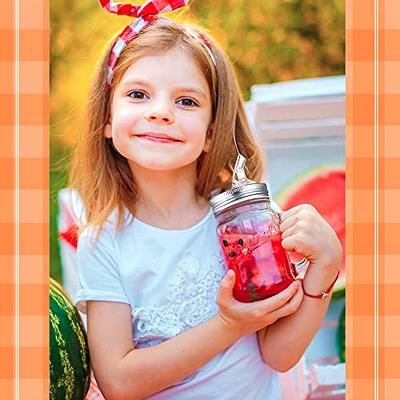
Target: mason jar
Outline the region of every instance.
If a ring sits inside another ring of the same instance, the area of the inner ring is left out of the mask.
[[[215,196],[209,201],[218,222],[217,232],[221,248],[223,252],[227,267],[235,272],[236,277],[233,294],[238,301],[245,302],[251,302],[261,300],[273,296],[288,287],[295,279],[297,274],[294,266],[290,261],[289,255],[282,246],[280,228],[280,215],[270,207],[270,199],[266,183],[251,183],[231,189]]]

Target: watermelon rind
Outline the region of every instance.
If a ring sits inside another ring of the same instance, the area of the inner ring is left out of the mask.
[[[278,204],[282,204],[285,200],[291,193],[295,192],[298,187],[307,182],[311,179],[317,176],[322,172],[343,171],[345,167],[344,164],[338,163],[334,163],[330,164],[322,164],[312,167],[306,169],[300,174],[289,180],[274,196],[275,199]]]
[[[345,349],[345,306],[342,311],[341,315],[339,319],[339,323],[337,333],[337,344],[338,354],[340,362],[345,362],[346,358]]]
[[[338,163],[333,163],[329,164],[322,164],[306,169],[300,174],[288,181],[274,196],[274,198],[279,205],[281,205],[289,195],[295,191],[298,187],[307,182],[313,178],[316,177],[323,172],[331,172],[337,170],[343,171],[345,167],[344,164]]]
[[[50,297],[50,308],[49,312],[50,324],[50,400],[80,400],[84,399],[88,391],[90,382],[90,366],[89,353],[86,332],[82,321],[78,311],[73,305],[71,299],[61,285],[50,277],[49,293]]]
[[[305,170],[300,174],[292,179],[283,187],[275,194],[274,198],[277,203],[281,206],[285,203],[288,198],[294,193],[304,184],[324,173],[333,173],[336,171],[344,171],[345,167],[343,163],[330,163],[328,164],[322,164],[310,168]],[[333,290],[332,299],[342,298],[345,293],[345,273],[340,275],[335,285]]]

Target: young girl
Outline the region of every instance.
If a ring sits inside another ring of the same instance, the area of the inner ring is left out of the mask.
[[[181,5],[179,1],[154,0],[142,7],[119,5],[101,0],[107,10],[141,17],[110,44],[101,61],[90,88],[86,130],[77,149],[71,182],[83,198],[86,210],[87,225],[79,237],[78,260],[81,287],[75,303],[88,316],[88,338],[93,372],[104,397],[109,400],[140,399],[280,399],[280,391],[276,371],[285,371],[296,364],[317,331],[328,307],[330,296],[318,296],[335,280],[341,260],[341,247],[333,230],[312,206],[302,205],[282,213],[283,248],[301,253],[311,262],[303,284],[298,280],[276,296],[255,303],[239,303],[232,295],[235,278],[233,271],[227,272],[216,234],[217,223],[209,204],[212,191],[229,189],[238,147],[247,161],[246,173],[251,180],[260,181],[263,170],[261,153],[250,132],[238,86],[231,66],[226,56],[210,37],[195,27],[189,28],[155,16],[158,8],[170,10]]]

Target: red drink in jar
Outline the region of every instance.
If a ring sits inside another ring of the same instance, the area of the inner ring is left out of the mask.
[[[248,235],[232,235],[226,234],[220,236],[220,241],[223,249],[227,267],[235,271],[237,283],[234,288],[234,297],[240,301],[245,302],[249,302],[261,299],[267,298],[278,293],[284,289],[294,280],[295,274],[290,263],[286,252],[281,245],[281,236],[279,232],[271,236],[267,236],[262,234]]]
[[[236,299],[243,302],[250,302],[264,299],[273,296],[286,288],[296,278],[296,272],[290,261],[287,253],[282,247],[279,227],[280,221],[279,214],[270,208],[268,192],[265,184],[252,183],[223,193],[214,197],[211,201],[215,216],[219,222],[218,229],[218,235],[225,259],[227,267],[235,272],[236,278],[233,293]]]

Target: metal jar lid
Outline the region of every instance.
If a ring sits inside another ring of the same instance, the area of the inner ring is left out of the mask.
[[[228,191],[219,194],[210,199],[210,204],[215,215],[217,215],[224,211],[235,207],[243,203],[253,203],[259,201],[269,201],[270,199],[268,189],[266,183],[252,183],[236,187]]]

